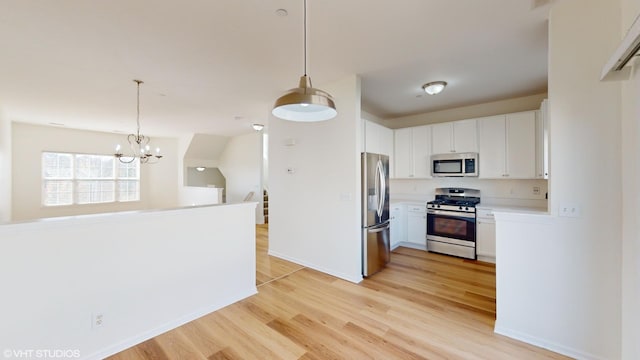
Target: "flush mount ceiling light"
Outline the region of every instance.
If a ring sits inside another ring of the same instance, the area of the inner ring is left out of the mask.
[[[447,82],[443,81],[434,81],[436,82],[431,82],[423,85],[422,87],[425,92],[430,95],[434,95],[438,94],[443,91],[447,84]]]
[[[311,79],[307,74],[307,2],[304,0],[304,74],[300,79],[298,87],[290,90],[285,94],[276,100],[272,113],[275,116],[284,120],[303,122],[311,122],[322,121],[331,119],[337,115],[335,104],[331,95],[324,91],[312,87]]]
[[[155,163],[163,157],[160,154],[160,149],[156,147],[155,154],[152,153],[150,143],[150,137],[140,134],[140,85],[144,82],[141,80],[133,80],[137,85],[137,115],[136,119],[137,123],[137,132],[134,134],[129,134],[127,140],[129,143],[131,152],[124,155],[119,144],[116,147],[116,151],[114,155],[121,163],[131,163],[137,159],[143,164],[148,163],[150,164]]]
[[[206,168],[202,166],[199,166],[195,168],[198,172],[203,172]]]
[[[264,126],[263,124],[254,123],[253,125],[252,123],[252,127],[255,131],[259,131],[263,130]]]

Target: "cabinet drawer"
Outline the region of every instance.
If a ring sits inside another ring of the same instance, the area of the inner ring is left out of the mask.
[[[426,207],[424,206],[412,205],[408,205],[407,210],[410,212],[422,212],[422,213],[426,212]]]
[[[494,219],[493,209],[478,209],[477,207],[477,218],[481,218]]]

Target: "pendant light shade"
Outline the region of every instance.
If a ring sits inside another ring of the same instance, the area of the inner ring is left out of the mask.
[[[306,34],[307,30],[306,21],[306,0],[304,0],[304,74],[300,79],[298,87],[292,89],[276,100],[272,113],[275,116],[285,120],[303,122],[312,122],[328,120],[336,116],[337,112],[333,98],[326,92],[312,87],[311,80],[307,73],[307,38]]]
[[[276,117],[286,120],[304,122],[312,122],[328,120],[336,116],[337,112],[335,108],[335,104],[331,95],[324,91],[312,87],[310,76],[304,75],[301,76],[298,88],[291,89],[285,94],[276,100],[272,113]]]

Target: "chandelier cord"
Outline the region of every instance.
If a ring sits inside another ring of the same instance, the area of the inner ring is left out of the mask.
[[[140,84],[143,82],[139,80],[134,80],[137,84],[137,119],[136,117],[137,125],[137,137],[139,140],[140,136],[140,119],[139,121],[140,115]]]

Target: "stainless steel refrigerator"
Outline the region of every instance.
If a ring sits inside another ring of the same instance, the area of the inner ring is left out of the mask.
[[[364,277],[369,276],[381,270],[390,261],[390,236],[389,213],[389,189],[388,185],[389,173],[389,158],[385,155],[370,153],[361,153],[362,174],[361,178],[362,204],[362,272]]]

